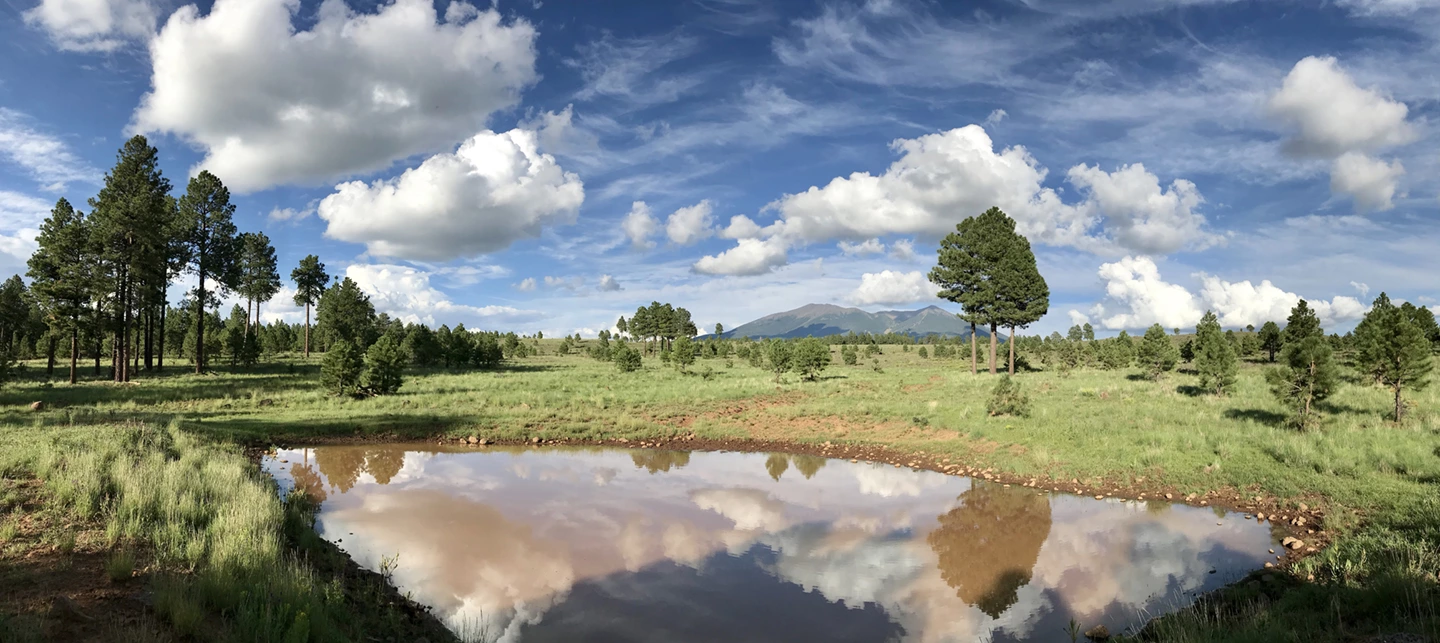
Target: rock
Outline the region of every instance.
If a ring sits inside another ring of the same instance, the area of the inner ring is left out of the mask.
[[[475,444],[479,442],[477,436],[471,435],[465,441],[470,444]]]
[[[532,437],[531,439],[531,443],[534,444],[539,444],[541,438],[537,437]]]
[[[1295,526],[1302,526],[1306,524],[1306,519],[1303,517],[1297,517],[1295,520]]]
[[[479,445],[483,446],[491,444],[491,441],[487,439],[483,438],[481,438],[478,442]]]
[[[1274,568],[1274,564],[1268,561],[1264,563],[1264,568],[1269,569]]]
[[[1256,515],[1256,519],[1260,521],[1264,521],[1266,517],[1267,516],[1263,513],[1257,513]]]
[[[1304,542],[1298,538],[1288,537],[1282,541],[1282,545],[1291,550],[1298,550],[1304,547]]]
[[[50,611],[50,617],[55,618],[84,623],[94,621],[93,617],[88,615],[83,612],[79,605],[69,598],[63,595],[55,598],[52,603]]]
[[[1309,511],[1308,505],[1304,504],[1306,503],[1301,503],[1299,506],[1299,511],[1305,512],[1304,511]]]
[[[1085,632],[1085,636],[1093,641],[1105,641],[1111,637],[1107,627],[1102,624],[1096,626]]]
[[[30,406],[31,411],[40,411],[44,410],[45,406],[44,402],[40,401],[34,401]]]
[[[1166,493],[1165,496],[1166,499],[1169,500],[1173,499],[1173,494],[1169,493]]]

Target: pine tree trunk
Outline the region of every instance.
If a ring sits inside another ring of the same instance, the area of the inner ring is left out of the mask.
[[[103,340],[97,331],[97,333],[94,356],[94,375],[98,376],[101,375],[101,355],[103,347]]]
[[[307,300],[306,307],[305,336],[304,341],[304,355],[307,361],[310,353],[310,305]],[[447,369],[449,357],[447,351]]]
[[[71,352],[70,363],[69,381],[72,385],[77,383],[77,371],[79,352],[78,328],[72,328]]]
[[[154,306],[147,306],[145,329],[144,350],[144,371],[154,371],[154,341],[155,321]]]
[[[197,375],[203,373],[205,360],[204,341],[205,301],[205,274],[203,268],[199,273],[199,285],[197,291],[197,337],[196,348],[195,371]],[[202,251],[201,258],[202,266],[204,261],[204,255]]]
[[[157,364],[157,372],[163,372],[164,363],[166,327],[165,323],[168,310],[168,301],[162,301],[160,312],[158,339]]]
[[[1403,410],[1402,395],[1401,397],[1402,390],[1400,385],[1396,384],[1394,387],[1395,397],[1394,395],[1395,405],[1395,420],[1397,423],[1401,421]]]
[[[996,362],[997,344],[998,325],[993,322],[990,326],[990,341],[989,364],[990,374],[994,375],[997,374],[997,366]]]
[[[52,377],[54,372],[56,348],[57,342],[53,332],[46,334],[48,335],[47,346],[47,371],[46,369],[47,378]]]
[[[1015,355],[1014,336],[1015,328],[1012,324],[1010,328],[1009,342],[1009,374],[1012,375],[1015,373]]]
[[[972,333],[970,338],[970,342],[972,349],[972,375],[978,374],[978,346],[976,334],[977,328],[976,322],[971,321],[971,327]]]

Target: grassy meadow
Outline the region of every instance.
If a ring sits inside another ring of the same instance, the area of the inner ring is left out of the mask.
[[[1156,383],[1129,371],[1024,372],[1016,376],[1032,405],[1028,417],[988,416],[985,407],[997,377],[970,373],[968,359],[926,359],[890,344],[874,365],[842,366],[838,356],[816,382],[772,374],[735,359],[700,359],[684,376],[649,356],[634,374],[580,355],[555,356],[553,340],[542,340],[543,355],[510,362],[496,371],[411,370],[397,395],[358,399],[327,396],[318,389],[319,360],[288,359],[198,377],[173,364],[163,376],[143,373],[129,385],[96,380],[67,385],[60,371],[48,382],[35,362],[0,394],[0,590],[49,573],[47,565],[94,571],[96,586],[144,586],[150,597],[144,619],[85,625],[94,640],[365,640],[361,632],[404,638],[417,627],[402,601],[354,577],[331,572],[344,566],[307,528],[311,508],[302,497],[280,499],[243,448],[321,440],[480,436],[493,440],[665,441],[679,438],[792,445],[810,451],[822,444],[875,447],[1064,488],[1066,483],[1120,495],[1170,493],[1176,498],[1263,498],[1262,505],[1292,512],[1302,503],[1321,512],[1323,529],[1301,537],[1330,545],[1286,567],[1288,583],[1241,583],[1191,609],[1154,622],[1144,635],[1166,641],[1362,641],[1375,634],[1405,632],[1440,638],[1440,385],[1411,394],[1416,406],[1402,425],[1386,420],[1392,396],[1347,370],[1343,388],[1322,406],[1323,426],[1303,433],[1286,426],[1284,409],[1268,392],[1261,363],[1245,363],[1235,390],[1223,398],[1200,394],[1185,367]],[[0,641],[57,640],[41,604],[0,600]]]

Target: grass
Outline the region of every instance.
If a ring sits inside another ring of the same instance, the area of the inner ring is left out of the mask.
[[[1402,425],[1386,421],[1390,394],[1348,375],[1348,383],[1321,408],[1325,418],[1318,429],[1300,433],[1285,426],[1285,410],[1268,393],[1261,364],[1245,364],[1235,389],[1223,399],[1196,393],[1194,375],[1181,371],[1154,382],[1125,371],[1026,372],[1015,376],[1029,400],[1028,416],[992,416],[985,410],[997,380],[986,373],[971,375],[966,361],[927,359],[890,345],[884,354],[848,368],[837,359],[816,383],[775,377],[738,359],[702,359],[690,370],[712,375],[678,375],[651,358],[634,374],[579,356],[541,356],[490,372],[427,370],[411,372],[398,395],[358,400],[328,397],[317,390],[318,362],[286,361],[206,376],[172,373],[123,385],[92,381],[73,386],[31,378],[0,390],[0,477],[30,475],[44,479],[51,502],[78,518],[104,521],[107,544],[152,546],[163,573],[156,580],[156,608],[178,632],[228,631],[237,640],[340,640],[348,636],[357,604],[377,597],[337,599],[342,589],[296,553],[319,550],[302,499],[281,500],[237,447],[355,436],[391,438],[480,435],[492,439],[638,440],[693,435],[702,438],[884,446],[1020,475],[1112,485],[1161,485],[1179,495],[1227,490],[1275,498],[1283,506],[1322,505],[1332,546],[1289,569],[1296,583],[1255,592],[1242,583],[1193,608],[1156,621],[1145,634],[1164,640],[1347,641],[1372,632],[1412,632],[1440,639],[1440,385],[1412,394],[1416,409]],[[47,403],[44,411],[28,410],[36,399]]]

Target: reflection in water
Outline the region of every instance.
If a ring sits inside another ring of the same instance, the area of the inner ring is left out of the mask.
[[[481,451],[430,446],[364,445],[282,451],[264,464],[286,491],[297,487],[322,500],[317,527],[367,568],[398,556],[393,580],[469,641],[880,641],[1067,640],[1062,629],[1069,619],[1118,631],[1136,622],[1136,614],[1159,614],[1264,563],[1273,542],[1265,526],[1226,514],[1217,522],[1208,509],[1080,498],[891,467],[806,456],[637,450],[496,447]]]
[[[647,470],[651,474],[670,471],[672,468],[677,469],[683,467],[689,463],[690,453],[683,451],[638,450],[631,452],[630,456],[635,467]]]
[[[778,482],[783,474],[788,469],[789,463],[788,457],[783,454],[770,454],[767,458],[765,465],[767,471],[769,475],[773,480]]]
[[[1018,600],[1017,593],[1020,587],[1028,583],[1042,547],[1050,533],[1051,515],[1049,500],[1030,489],[1021,487],[1007,488],[998,484],[974,480],[972,488],[959,497],[964,504],[939,517],[939,527],[928,534],[927,541],[938,556],[941,577],[956,591],[958,597],[996,619]]]

